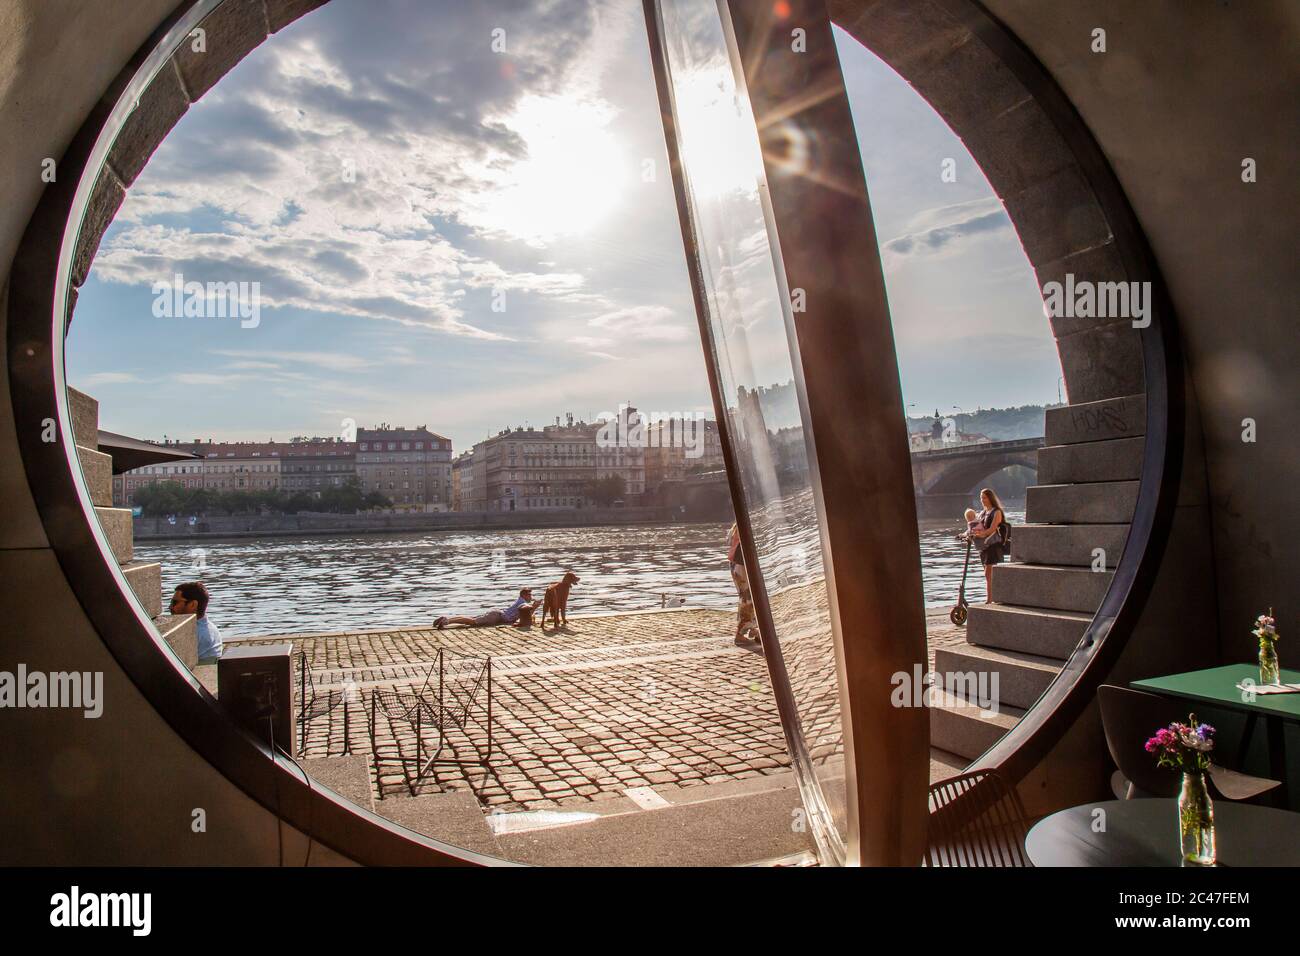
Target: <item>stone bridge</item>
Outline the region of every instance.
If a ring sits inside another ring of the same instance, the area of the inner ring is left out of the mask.
[[[973,501],[971,491],[982,479],[1008,466],[1019,465],[1037,470],[1038,449],[1045,445],[1042,437],[1006,441],[956,445],[912,453],[911,461],[918,516],[951,518]],[[731,520],[730,498],[724,470],[662,482],[654,503],[667,507],[683,520]]]
[[[960,445],[911,453],[911,463],[919,517],[953,517],[970,498],[971,491],[983,478],[1011,465],[1020,465],[1037,470],[1038,449],[1045,445],[1042,437]]]

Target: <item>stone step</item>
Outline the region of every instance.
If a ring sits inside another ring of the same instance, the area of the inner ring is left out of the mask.
[[[944,689],[957,696],[971,697],[971,693],[983,694],[1004,704],[1028,710],[1061,670],[1064,661],[1030,654],[980,647],[968,644],[936,648],[935,671],[940,677]],[[978,688],[973,691],[963,693],[963,687]],[[979,684],[980,675],[986,675],[983,686]]]
[[[1045,415],[1045,444],[1049,446],[1132,437],[1145,434],[1145,394],[1132,395],[1047,409]]]
[[[66,391],[69,401],[74,443],[94,450],[98,450],[98,403],[96,399],[74,388],[68,387]]]
[[[162,612],[161,575],[161,564],[157,562],[141,561],[131,561],[120,566],[122,571],[137,598],[151,618],[157,618]]]
[[[375,812],[392,821],[431,838],[460,848],[495,857],[502,857],[501,849],[480,805],[472,790],[456,790],[443,793],[428,793],[415,796],[393,795],[372,802]]]
[[[1037,482],[1044,485],[1137,480],[1141,475],[1145,442],[1143,436],[1129,438],[1048,446],[1038,450]]]
[[[83,475],[93,504],[98,507],[109,507],[113,506],[112,493],[112,459],[109,455],[79,444],[76,447]]]
[[[1063,611],[1049,611],[995,604],[977,604],[970,605],[966,633],[966,642],[979,646],[1019,652],[1063,660],[1069,656],[1078,644],[1092,618],[1091,614]]]
[[[993,603],[1038,608],[1095,613],[1100,604],[1115,572],[1108,570],[1095,572],[1088,568],[1007,563],[995,566],[991,581]]]
[[[154,618],[153,623],[163,638],[187,667],[193,669],[197,662],[197,637],[196,616],[191,614],[179,615],[164,614]]]
[[[1018,722],[1025,710],[1004,704],[998,706],[995,713],[981,711],[977,705],[944,691],[936,691],[931,699],[930,716],[931,746],[973,760],[983,754]]]
[[[931,784],[960,775],[964,772],[969,765],[969,760],[959,755],[932,746],[929,751],[930,779]]]
[[[374,810],[372,779],[369,757],[360,755],[345,755],[332,757],[310,758],[299,758],[298,763],[312,779],[335,793],[368,810]]]
[[[1118,565],[1129,530],[1129,524],[1054,525],[1056,524],[1026,524],[1014,526],[1012,538],[1012,560],[1027,564],[1090,567],[1099,556],[1103,566],[1112,569]],[[1103,555],[1094,555],[1094,551],[1100,547]]]
[[[1130,522],[1134,513],[1139,485],[1138,481],[1077,484],[1038,485],[1027,488],[1026,503],[1026,523],[1067,524],[1117,524]]]
[[[131,510],[126,508],[95,507],[96,514],[116,560],[120,565],[130,562],[133,557],[133,522]]]

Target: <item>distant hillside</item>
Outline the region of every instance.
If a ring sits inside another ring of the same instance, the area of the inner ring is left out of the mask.
[[[996,441],[1036,437],[1044,435],[1045,408],[1058,406],[1028,405],[1003,409],[983,409],[973,412],[951,414],[961,432],[983,434]],[[933,420],[933,415],[918,417],[909,417],[907,421],[909,432],[928,430]],[[950,415],[939,409],[940,418],[946,420]]]

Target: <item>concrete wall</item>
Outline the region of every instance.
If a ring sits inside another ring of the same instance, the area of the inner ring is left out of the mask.
[[[1295,89],[1300,88],[1300,6],[1289,0],[1189,4],[1178,0],[1104,0],[1048,5],[1036,0],[985,0],[985,5],[1027,44],[1066,92],[1104,149],[1153,247],[1177,311],[1204,435],[1219,623],[1226,659],[1253,659],[1255,647],[1249,624],[1264,607],[1275,604],[1283,636],[1300,634],[1300,606],[1295,599],[1300,552],[1300,514],[1294,494],[1300,482],[1300,442],[1292,425],[1300,402],[1300,326],[1296,312],[1300,283],[1294,259],[1300,243],[1300,179],[1296,175]],[[1107,29],[1108,53],[1090,53],[1091,30]],[[1242,183],[1242,160],[1248,156],[1257,162],[1258,182]],[[1242,443],[1242,419],[1257,421],[1258,442]],[[1167,560],[1172,564],[1187,559],[1174,552]]]
[[[1150,242],[1176,308],[1186,364],[1188,446],[1177,517],[1156,587],[1132,642],[1111,674],[1111,683],[1223,661],[1254,661],[1256,646],[1249,623],[1268,605],[1275,606],[1283,635],[1300,632],[1295,569],[1300,561],[1300,518],[1292,491],[1300,481],[1300,448],[1287,425],[1300,405],[1300,325],[1294,316],[1300,285],[1293,254],[1300,240],[1300,182],[1293,174],[1295,153],[1294,90],[1300,87],[1300,8],[1286,0],[1192,4],[1163,0],[1140,4],[1111,0],[1053,6],[1050,17],[1036,0],[985,0],[986,6],[1027,44],[1066,92],[1107,155]],[[1111,769],[1097,747],[1101,724],[1094,705],[1021,788],[1031,808],[1045,809],[1105,794],[1094,774]],[[1226,713],[1208,714],[1232,739],[1238,722]],[[1093,29],[1107,31],[1107,53],[1089,51]],[[1242,182],[1242,159],[1257,161],[1258,182]],[[1246,770],[1267,773],[1259,741]],[[1258,441],[1242,442],[1244,418],[1257,422]],[[1287,734],[1291,754],[1300,746],[1300,733]],[[1293,794],[1300,775],[1291,770]]]
[[[0,498],[0,621],[0,670],[13,671],[20,661],[37,670],[103,671],[105,712],[96,720],[65,709],[0,711],[0,860],[8,864],[133,864],[162,863],[274,865],[282,858],[291,864],[307,860],[307,840],[254,802],[200,758],[170,728],[116,664],[76,602],[42,530],[15,446],[16,427],[39,428],[39,423],[14,422],[5,363],[0,363]],[[106,87],[174,5],[174,0],[87,3],[82,0],[0,0],[0,177],[0,286],[5,286],[15,250],[42,191],[41,160],[60,156]],[[310,853],[313,864],[347,862],[317,844]],[[196,807],[206,810],[207,832],[194,833],[191,824]],[[0,293],[0,322],[8,321],[7,289]]]

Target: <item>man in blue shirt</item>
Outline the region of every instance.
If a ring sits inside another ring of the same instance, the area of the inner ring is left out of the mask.
[[[206,611],[209,601],[209,595],[204,585],[199,582],[186,582],[177,587],[171,600],[170,613],[174,615],[193,614],[198,618],[196,624],[198,639],[198,664],[216,664],[222,654],[223,648],[220,632],[217,626],[206,617]]]
[[[506,609],[489,611],[475,617],[459,616],[441,616],[434,622],[434,626],[440,629],[449,624],[458,624],[470,626],[497,626],[503,624],[514,624],[520,627],[531,625],[533,613],[540,602],[532,599],[531,588],[523,588],[519,593],[518,599]]]

